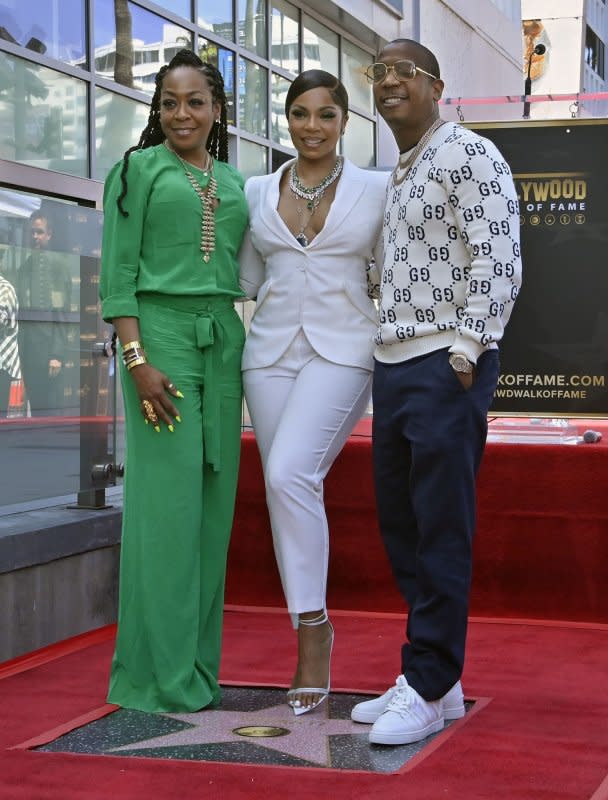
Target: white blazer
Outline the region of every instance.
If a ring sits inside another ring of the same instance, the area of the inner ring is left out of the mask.
[[[246,369],[270,366],[282,356],[301,328],[315,351],[327,360],[344,365],[372,369],[373,337],[377,328],[377,312],[371,297],[378,284],[377,272],[368,274],[368,266],[373,257],[380,268],[382,264],[382,227],[388,173],[360,169],[346,159],[324,227],[307,247],[302,248],[277,212],[281,175],[294,161],[289,161],[271,175],[252,177],[246,183],[245,190],[251,222],[240,252],[240,284],[246,295],[257,302],[245,346],[242,365]]]

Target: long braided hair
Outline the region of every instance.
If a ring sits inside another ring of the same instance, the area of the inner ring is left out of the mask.
[[[134,151],[151,147],[162,143],[165,137],[160,124],[160,99],[163,81],[167,74],[178,67],[190,67],[200,71],[208,80],[214,102],[220,103],[221,108],[220,121],[214,122],[205,147],[216,160],[228,162],[228,138],[226,100],[223,77],[217,68],[208,62],[204,62],[192,51],[188,49],[179,50],[168,64],[161,67],[155,78],[155,90],[152,100],[147,124],[141,134],[137,145],[130,148],[123,154],[121,175],[122,192],[117,199],[118,210],[126,218],[129,214],[122,204],[128,190],[127,175],[130,155]]]

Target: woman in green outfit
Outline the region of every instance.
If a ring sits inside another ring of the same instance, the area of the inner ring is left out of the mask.
[[[241,382],[240,365],[245,330],[233,306],[239,290],[237,255],[248,217],[241,175],[227,163],[228,145],[224,87],[221,73],[185,49],[158,72],[149,119],[139,141],[109,173],[105,188],[101,284],[102,318],[113,323],[119,339],[126,424],[126,458],[118,630],[108,698],[109,702],[144,711],[194,711],[220,702],[218,683],[226,560],[235,499],[240,447]]]

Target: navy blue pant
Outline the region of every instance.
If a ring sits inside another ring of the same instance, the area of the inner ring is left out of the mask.
[[[442,697],[461,676],[463,668],[472,566],[472,545],[476,513],[476,476],[487,436],[487,414],[498,379],[499,363],[497,350],[485,351],[478,360],[473,388],[465,390],[448,362],[449,352],[444,349],[397,364],[375,363],[373,387],[373,451],[374,475],[380,532],[399,588],[409,607],[406,642],[402,648],[402,671],[411,686],[424,698],[431,701]]]

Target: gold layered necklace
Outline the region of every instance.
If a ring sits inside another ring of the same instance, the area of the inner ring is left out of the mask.
[[[400,156],[399,160],[392,173],[392,186],[399,186],[407,177],[415,161],[427,145],[436,130],[444,124],[446,121],[438,117],[425,132],[419,141],[413,149],[407,153]]]
[[[203,189],[188,167],[188,163],[164,140],[164,145],[179,161],[189,182],[200,200],[202,213],[200,249],[203,255],[203,262],[208,263],[215,248],[215,201],[217,197],[217,183],[213,171],[213,159],[210,154],[206,152],[207,159],[203,171],[203,177],[210,177],[207,186]]]

